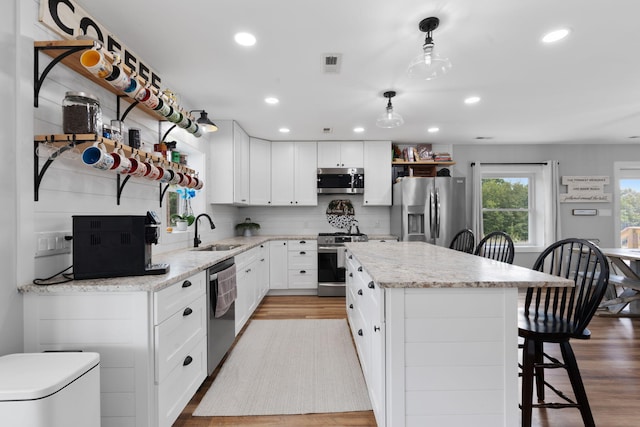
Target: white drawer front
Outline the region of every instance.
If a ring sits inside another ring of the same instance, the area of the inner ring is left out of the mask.
[[[188,353],[160,384],[157,385],[158,397],[158,427],[170,427],[178,417],[195,393],[206,377],[207,362],[206,353],[206,337],[203,337],[195,346],[190,349]],[[185,359],[189,357],[190,361]]]
[[[317,279],[317,269],[302,269],[300,270],[289,270],[288,275],[288,281],[290,289],[316,289],[318,284]]]
[[[312,250],[303,249],[299,251],[289,251],[288,258],[288,267],[290,270],[311,269],[317,269],[317,250]]]
[[[184,359],[190,350],[202,337],[206,337],[206,324],[207,320],[206,303],[206,296],[202,295],[200,298],[185,306],[172,316],[161,324],[155,327],[156,365],[155,377],[157,382],[161,382],[177,365],[181,364]]]
[[[317,240],[308,240],[303,239],[299,240],[288,240],[288,247],[289,251],[313,250],[317,250]]]
[[[154,294],[154,324],[157,325],[176,313],[180,308],[184,308],[190,302],[205,294],[206,272],[203,271],[186,279],[155,293]]]

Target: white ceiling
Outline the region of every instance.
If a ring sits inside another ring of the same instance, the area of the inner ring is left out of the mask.
[[[390,139],[397,142],[429,142],[449,144],[474,144],[477,137],[490,137],[493,143],[633,143],[640,132],[640,0],[322,0],[144,0],[78,0],[79,4],[160,74],[165,85],[180,96],[181,104],[190,109],[206,109],[211,119],[235,119],[250,135],[273,140],[301,140]],[[420,54],[425,35],[418,30],[419,21],[431,15],[440,18],[440,26],[432,34],[438,52],[454,64],[448,75],[429,81],[408,79],[406,69],[413,56]],[[375,121],[387,104],[381,92],[392,89],[399,93],[393,100],[395,110],[404,117],[405,125],[394,129],[376,129]],[[322,54],[341,53],[343,61],[340,74],[323,74]],[[559,27],[570,27],[570,37],[549,46],[540,42],[542,34]],[[255,47],[238,47],[232,38],[237,31],[249,31],[258,38]],[[476,94],[483,99],[474,106],[464,105],[463,98]],[[264,103],[266,96],[277,96],[281,102],[274,106]],[[439,134],[427,134],[427,127],[439,126]],[[277,131],[282,126],[292,129],[287,136]],[[352,132],[357,125],[366,128],[362,135]],[[333,128],[333,134],[323,134],[323,127]]]

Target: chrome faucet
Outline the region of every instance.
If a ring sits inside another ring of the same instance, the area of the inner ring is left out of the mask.
[[[198,222],[200,218],[200,217],[204,216],[205,217],[209,220],[210,226],[212,230],[216,228],[211,218],[208,214],[204,213],[198,215],[195,219],[195,230],[194,243],[194,247],[198,247],[201,242],[201,241],[198,234]]]

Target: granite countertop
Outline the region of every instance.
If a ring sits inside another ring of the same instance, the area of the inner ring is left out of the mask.
[[[392,244],[386,243],[370,242],[368,243],[346,243],[347,248],[379,286],[385,288],[491,288],[520,287],[571,287],[575,285],[572,280],[546,274],[526,268],[484,258],[421,242],[400,242]]]
[[[97,292],[129,292],[138,291],[155,292],[187,278],[217,263],[246,251],[270,240],[296,240],[300,239],[313,240],[317,239],[317,234],[312,235],[278,235],[243,237],[235,237],[213,242],[202,243],[199,247],[204,247],[214,244],[232,244],[241,246],[228,251],[199,251],[191,248],[153,255],[153,263],[167,263],[171,266],[168,274],[119,277],[115,278],[74,280],[63,284],[47,285],[24,284],[18,287],[20,293]]]

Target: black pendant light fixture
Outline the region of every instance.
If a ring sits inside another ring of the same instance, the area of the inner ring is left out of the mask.
[[[392,105],[391,100],[392,97],[396,96],[396,91],[387,91],[382,95],[386,98],[388,98],[388,102],[384,113],[377,119],[376,124],[378,127],[385,128],[393,128],[401,126],[404,122],[402,116],[395,112]]]
[[[423,52],[419,55],[410,63],[408,71],[409,77],[419,79],[429,80],[434,79],[448,72],[451,68],[451,63],[448,58],[441,57],[433,51],[435,45],[432,37],[432,33],[439,25],[440,20],[436,17],[430,17],[422,20],[419,24],[419,30],[426,33],[426,37],[423,47]]]
[[[197,119],[196,122],[202,129],[203,132],[214,132],[218,130],[218,128],[208,117],[208,113],[204,110],[194,110],[191,112],[200,112],[200,118]]]

